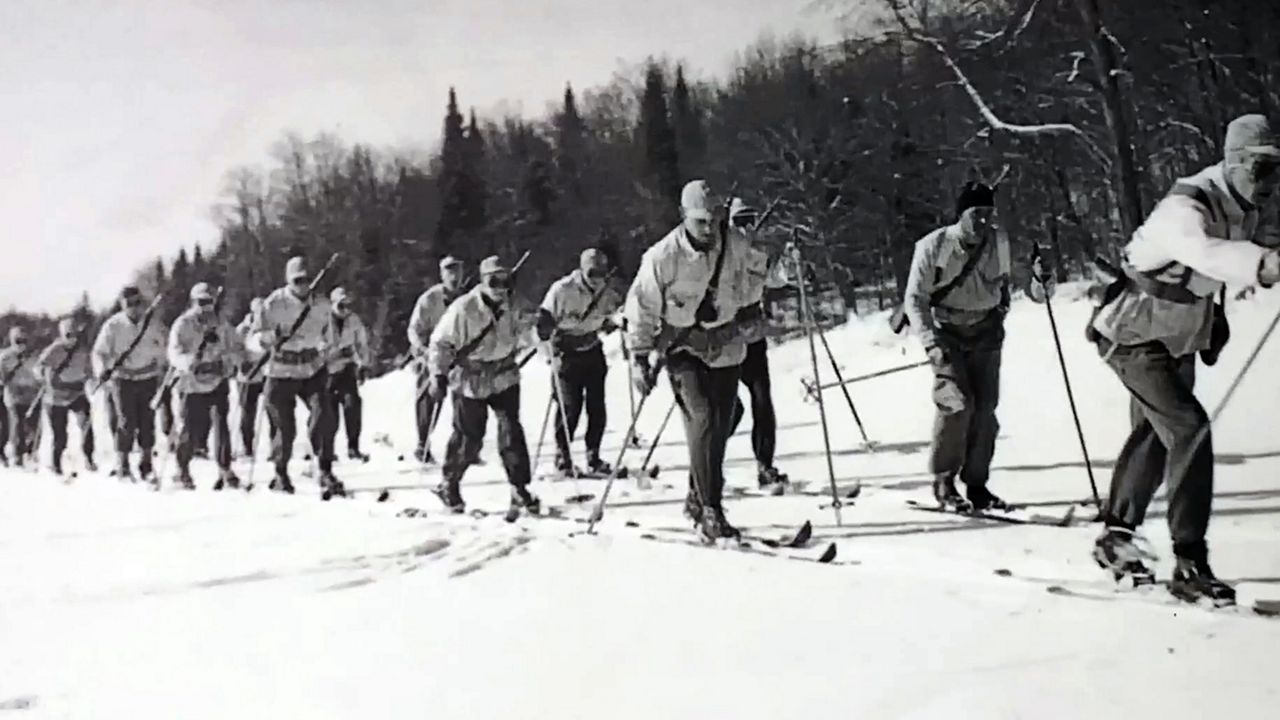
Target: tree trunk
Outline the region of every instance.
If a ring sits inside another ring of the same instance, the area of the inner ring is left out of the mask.
[[[1104,114],[1114,142],[1119,188],[1119,215],[1124,236],[1129,237],[1143,220],[1143,206],[1134,154],[1133,140],[1123,97],[1115,48],[1109,39],[1101,15],[1098,0],[1074,0],[1088,35],[1091,58],[1103,96]]]

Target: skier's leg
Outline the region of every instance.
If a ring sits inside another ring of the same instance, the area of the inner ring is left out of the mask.
[[[229,383],[225,381],[210,395],[210,410],[208,414],[208,420],[212,426],[212,430],[216,447],[214,458],[219,469],[225,471],[230,468],[231,460],[231,439],[228,420],[230,401]]]
[[[713,432],[716,441],[712,445],[713,480],[712,493],[709,497],[708,504],[722,510],[723,487],[725,482],[723,467],[735,404],[738,402],[737,395],[739,380],[739,365],[726,368],[707,368],[707,387],[713,411]]]
[[[291,456],[296,433],[295,410],[295,398],[302,381],[292,379],[268,378],[265,382],[264,391],[267,413],[274,431],[271,435],[271,446],[270,459],[279,475],[287,475],[287,466]]]
[[[48,424],[52,433],[52,447],[51,464],[56,471],[61,472],[61,462],[67,443],[68,437],[67,433],[68,407],[55,405],[51,402],[46,402]]]
[[[318,458],[319,468],[322,474],[331,472],[333,460],[333,450],[337,424],[331,403],[326,392],[329,384],[327,370],[321,369],[317,374],[303,381],[300,396],[308,409],[308,435],[313,454]]]
[[[946,363],[934,368],[935,375],[933,393],[936,410],[932,433],[928,470],[935,478],[935,496],[941,490],[954,494],[954,479],[965,464],[969,428],[973,411],[971,402],[972,394],[968,389],[968,380],[965,374],[964,352],[955,344],[950,342],[945,346],[947,355]]]
[[[970,393],[968,397],[972,411],[967,435],[963,466],[960,475],[967,488],[971,500],[985,492],[999,429],[997,414],[1000,389],[1001,350],[984,348],[970,351],[966,354],[965,363]]]
[[[362,426],[362,400],[359,389],[359,382],[355,366],[351,365],[340,374],[339,381],[339,392],[343,413],[343,422],[345,429],[348,451],[357,455],[360,451],[360,438]]]
[[[451,434],[447,444],[442,469],[442,490],[449,505],[461,506],[462,502],[459,489],[460,481],[471,463],[471,459],[482,442],[487,415],[487,406],[484,400],[469,398],[459,393],[452,393],[452,425]]]
[[[434,413],[437,401],[426,389],[430,379],[430,374],[421,363],[417,369],[415,416],[417,428],[417,455],[419,460],[425,460],[429,447],[429,432],[431,420]]]
[[[589,459],[599,458],[600,448],[607,424],[606,382],[607,366],[602,349],[596,348],[584,370],[584,383],[583,390],[587,419],[585,439]]]
[[[684,425],[689,456],[691,492],[698,505],[714,507],[716,487],[718,483],[716,458],[723,440],[719,431],[708,368],[699,360],[685,353],[674,353],[668,364],[668,373]]]
[[[492,410],[497,423],[499,453],[509,482],[514,487],[525,488],[530,482],[530,462],[525,435],[519,415],[520,403],[520,387],[518,383],[509,388],[488,398],[486,403]]]
[[[747,355],[741,367],[742,380],[749,390],[753,412],[752,446],[758,465],[763,468],[773,468],[776,443],[776,416],[772,400],[770,370],[769,370],[766,341],[761,340],[748,346]],[[731,428],[730,435],[735,430],[741,415],[735,413],[735,421]]]
[[[569,409],[573,403],[574,389],[571,377],[573,369],[563,355],[553,365],[552,379],[554,438],[557,450],[556,461],[558,469],[568,471],[573,465],[571,452],[572,432],[576,426],[577,416]],[[571,414],[573,422],[569,422]],[[567,427],[570,433],[565,433]]]

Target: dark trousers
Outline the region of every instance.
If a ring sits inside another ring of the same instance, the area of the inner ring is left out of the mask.
[[[107,397],[107,410],[109,423],[112,419],[116,453],[130,453],[136,441],[143,454],[144,467],[148,465],[155,438],[154,415],[150,405],[158,386],[158,378],[139,380],[116,379],[111,383]]]
[[[238,386],[238,391],[237,395],[239,412],[238,427],[242,448],[247,453],[252,453],[254,448],[255,434],[255,426],[259,402],[264,390],[264,382],[248,383],[240,382]]]
[[[754,456],[761,467],[773,467],[776,443],[776,418],[771,395],[771,382],[767,354],[767,341],[761,340],[748,346],[746,356],[740,368],[740,382],[747,387],[751,401],[753,424],[751,439]],[[736,431],[745,413],[745,409],[741,400],[735,398],[734,413],[730,428],[730,436]]]
[[[219,468],[229,469],[231,458],[228,418],[229,410],[229,385],[224,381],[215,390],[205,393],[177,393],[180,410],[178,414],[178,438],[176,458],[180,472],[186,473],[195,450],[201,438],[207,438],[213,431],[216,450],[215,459]]]
[[[530,460],[525,436],[519,415],[520,405],[520,386],[516,384],[506,390],[483,399],[465,397],[460,393],[453,393],[453,424],[442,470],[445,482],[457,484],[482,446],[488,412],[491,408],[497,421],[499,454],[510,484],[517,487],[527,486],[530,480]]]
[[[266,397],[268,416],[274,428],[271,434],[271,460],[280,474],[286,473],[296,435],[295,405],[300,399],[309,410],[308,433],[312,450],[317,458],[321,471],[330,473],[332,466],[332,448],[333,432],[331,408],[326,395],[328,373],[322,369],[308,379],[267,378],[263,391]]]
[[[0,397],[0,457],[5,455],[9,440],[9,424],[10,422],[8,409],[6,403]]]
[[[158,420],[160,432],[172,442],[175,422],[172,403],[173,395],[171,388],[165,390],[162,395],[160,404],[156,411],[159,416]]]
[[[90,412],[90,406],[86,396],[82,395],[67,406],[47,404],[47,416],[53,438],[52,459],[59,463],[68,443],[67,427],[69,414],[74,414],[81,433],[81,449],[85,458],[92,458],[94,453],[94,435]]]
[[[570,445],[585,406],[587,417],[585,441],[589,459],[597,457],[606,426],[605,382],[607,367],[601,346],[597,346],[580,353],[567,353],[560,356],[552,392],[559,398],[555,410],[555,438],[560,460],[564,463],[570,463],[571,452]],[[563,407],[564,416],[560,415]]]
[[[10,455],[15,461],[35,452],[38,438],[38,432],[40,417],[38,413],[30,414],[31,404],[11,403],[7,409],[7,424]]]
[[[335,443],[337,427],[340,420],[345,430],[348,450],[359,451],[362,417],[362,401],[359,391],[359,384],[355,364],[349,364],[339,371],[329,376],[328,387],[328,395],[331,406],[330,411],[334,421]]]
[[[417,382],[416,386],[417,398],[415,407],[418,443],[417,447],[421,450],[427,449],[430,440],[429,436],[431,420],[437,409],[438,404],[444,402],[444,398],[437,399],[432,397],[427,388],[430,378],[430,374],[420,362],[417,368]]]
[[[719,508],[724,484],[723,463],[728,438],[730,434],[740,370],[739,366],[712,368],[687,353],[674,353],[669,360],[668,371],[676,401],[681,411],[690,458],[690,471],[691,492],[702,505]]]
[[[933,428],[929,470],[935,475],[958,476],[970,488],[983,487],[987,483],[999,428],[996,412],[999,400],[1001,353],[1004,336],[1002,321],[994,318],[971,327],[944,326],[938,330],[938,338],[948,358],[943,365],[935,368],[934,400],[938,408]],[[948,405],[962,396],[959,407]]]
[[[1168,521],[1176,555],[1199,560],[1208,555],[1205,538],[1211,512],[1214,477],[1214,461],[1209,417],[1193,392],[1195,377],[1195,354],[1175,359],[1161,343],[1116,347],[1107,361],[1130,393],[1133,428],[1120,453],[1113,472],[1108,507],[1108,523],[1134,529],[1142,523],[1152,498],[1163,481],[1168,484]]]

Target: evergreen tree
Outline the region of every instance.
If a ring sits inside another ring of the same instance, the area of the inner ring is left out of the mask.
[[[441,256],[451,253],[453,236],[465,227],[468,208],[465,165],[467,152],[463,126],[463,118],[459,112],[455,90],[450,88],[447,109],[444,124],[444,134],[440,157],[440,169],[437,182],[440,197],[441,211],[437,222],[435,250]]]
[[[577,199],[581,199],[583,192],[581,177],[585,140],[585,125],[577,109],[575,96],[571,86],[566,86],[562,111],[553,119],[556,132],[556,168],[558,175],[558,184],[563,189],[565,194]]]
[[[706,151],[706,137],[702,124],[701,114],[694,101],[685,80],[682,67],[678,65],[676,71],[676,80],[673,88],[671,112],[676,138],[677,152],[682,172],[689,177],[703,177],[706,170],[704,166]]]
[[[641,99],[639,125],[636,134],[641,149],[643,175],[653,189],[663,198],[668,201],[672,210],[678,206],[680,187],[679,159],[675,136],[669,116],[663,72],[656,62],[651,61],[646,69],[644,89]]]
[[[487,224],[487,209],[488,195],[485,179],[485,142],[477,121],[474,109],[471,108],[469,122],[465,136],[465,153],[462,173],[465,179],[465,221],[463,227],[472,231],[478,231]]]

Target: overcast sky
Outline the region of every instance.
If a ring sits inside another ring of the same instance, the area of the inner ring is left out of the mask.
[[[782,38],[796,31],[830,40],[840,35],[834,16],[805,0],[211,0],[133,1],[0,0],[0,27],[7,28],[0,46],[0,122],[0,230],[5,252],[0,261],[0,307],[65,312],[85,289],[98,305],[106,302],[139,264],[197,242],[209,246],[216,235],[210,211],[232,167],[265,162],[270,145],[286,131],[335,132],[348,142],[425,147],[437,143],[448,86],[457,86],[462,104],[485,109],[507,99],[529,116],[541,115],[569,81],[579,89],[606,82],[619,65],[662,54],[687,61],[697,75],[724,76],[734,54],[768,32]]]

